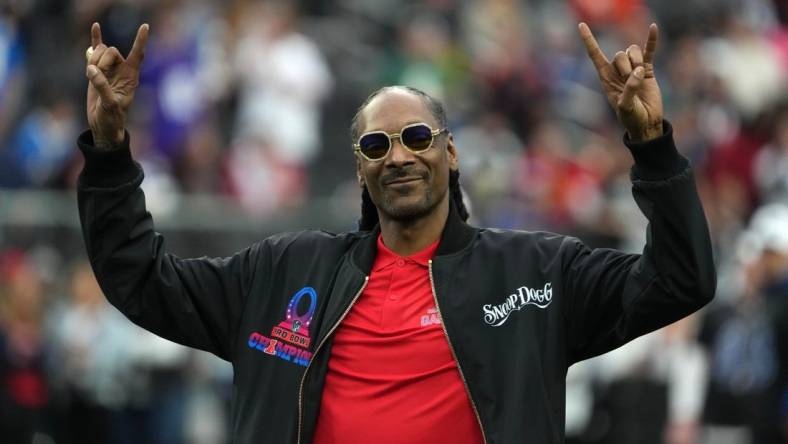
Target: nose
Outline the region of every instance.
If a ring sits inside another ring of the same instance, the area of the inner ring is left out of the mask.
[[[403,145],[399,136],[391,139],[391,148],[386,160],[386,164],[395,167],[400,167],[414,162],[415,158],[412,152]]]

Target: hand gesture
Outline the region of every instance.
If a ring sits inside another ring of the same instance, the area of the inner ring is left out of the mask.
[[[612,63],[608,61],[586,23],[579,23],[579,31],[587,50],[588,55],[597,71],[606,97],[629,134],[630,140],[639,141],[652,139],[662,135],[663,106],[660,90],[654,75],[653,61],[657,43],[658,29],[656,24],[651,24],[644,52],[639,45],[630,45],[626,51],[618,51],[615,55]]]
[[[130,105],[139,82],[139,73],[149,29],[147,23],[140,26],[131,50],[125,60],[116,47],[108,47],[102,43],[101,31],[98,23],[93,23],[91,30],[91,46],[86,53],[87,59],[86,74],[89,80],[87,95],[87,118],[96,146],[113,146],[123,142],[126,111]]]

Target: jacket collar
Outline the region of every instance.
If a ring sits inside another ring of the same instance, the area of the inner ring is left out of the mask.
[[[458,252],[470,243],[474,236],[477,230],[466,223],[461,219],[454,204],[453,199],[450,199],[450,205],[448,218],[441,235],[441,238],[435,256],[443,256]],[[372,231],[368,232],[360,239],[352,253],[352,260],[366,275],[370,275],[377,251],[377,240],[380,233],[380,227],[378,223]]]

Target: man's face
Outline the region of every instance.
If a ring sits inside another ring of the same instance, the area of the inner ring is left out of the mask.
[[[378,210],[380,217],[401,221],[406,221],[423,217],[427,215],[448,197],[449,169],[457,169],[457,157],[452,138],[445,133],[435,137],[432,148],[416,155],[402,146],[399,139],[393,140],[391,149],[383,160],[371,162],[358,155],[358,179],[361,186],[366,185],[372,200]],[[399,133],[404,126],[413,123],[426,123],[434,129],[441,129],[420,97],[401,89],[390,89],[375,97],[367,106],[362,113],[359,124],[359,134],[374,131],[384,131],[389,134]]]

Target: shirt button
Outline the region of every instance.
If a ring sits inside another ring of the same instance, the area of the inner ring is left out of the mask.
[[[397,265],[400,267],[404,267],[405,263],[405,260],[403,259],[398,259],[397,261]]]

